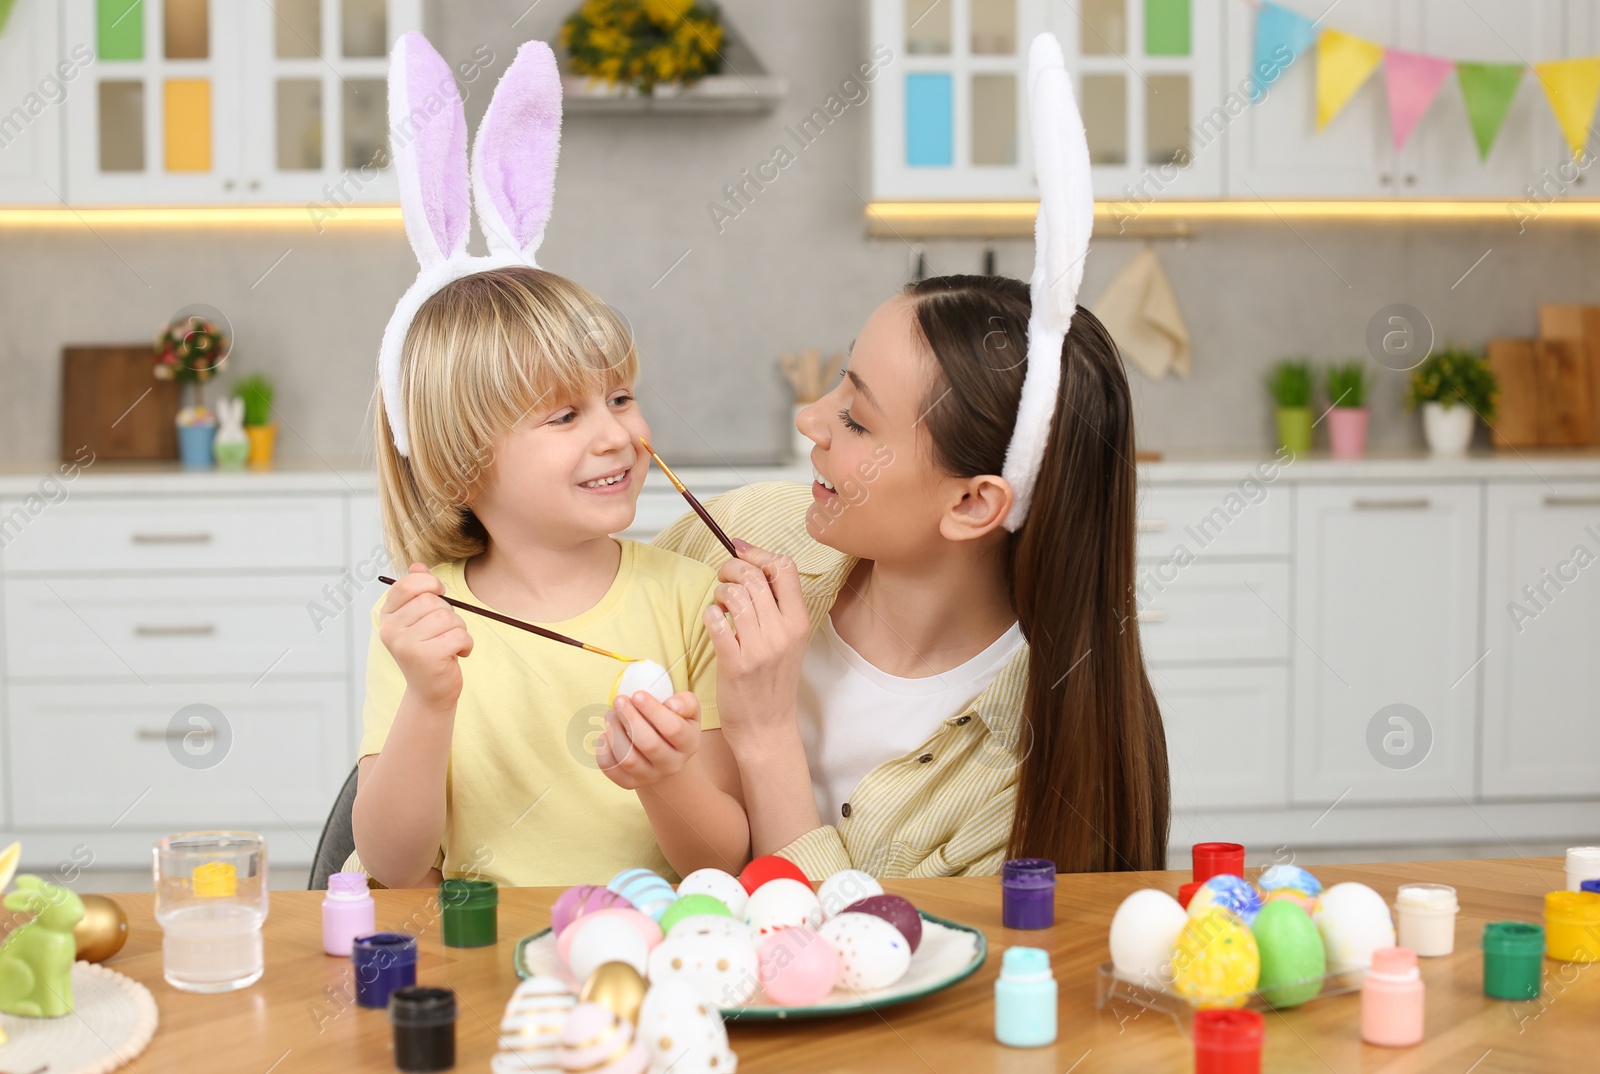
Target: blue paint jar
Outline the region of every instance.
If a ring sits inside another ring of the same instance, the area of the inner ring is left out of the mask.
[[[1005,951],[1000,975],[995,984],[995,1037],[1003,1045],[1022,1048],[1041,1047],[1055,1041],[1057,1036],[1057,983],[1053,977],[1047,951],[1037,948],[1014,946]]]
[[[1583,892],[1588,892],[1600,894],[1600,879],[1581,880],[1580,889]]]
[[[391,993],[398,989],[416,985],[417,939],[409,934],[393,932],[380,932],[354,938],[351,957],[356,987],[356,998],[359,1006],[382,1009],[388,1006]]]

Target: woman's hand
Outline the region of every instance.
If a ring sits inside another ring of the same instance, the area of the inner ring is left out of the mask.
[[[458,658],[470,655],[474,642],[460,614],[443,599],[445,584],[420,563],[412,563],[408,573],[391,586],[379,615],[379,636],[404,675],[408,691],[433,709],[453,709],[464,685]]]
[[[650,787],[680,773],[698,749],[700,737],[700,704],[693,692],[681,691],[662,703],[646,692],[640,691],[630,696],[619,696],[605,718],[606,732],[596,741],[596,759],[601,769],[614,783],[630,791]]]
[[[800,671],[811,628],[794,560],[739,541],[740,557],[723,563],[712,603],[703,613],[718,659],[718,703],[723,731],[735,755],[758,752],[778,738],[793,735]]]

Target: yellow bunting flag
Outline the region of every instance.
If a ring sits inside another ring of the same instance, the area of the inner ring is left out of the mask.
[[[1332,29],[1321,31],[1317,41],[1317,96],[1318,130],[1323,129],[1370,77],[1383,58],[1383,48],[1375,43]]]
[[[1556,118],[1574,156],[1580,156],[1587,141],[1597,101],[1600,97],[1600,56],[1533,64],[1537,76],[1543,87]]]

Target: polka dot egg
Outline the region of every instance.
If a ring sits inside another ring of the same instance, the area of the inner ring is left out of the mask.
[[[821,926],[823,914],[821,904],[816,894],[808,885],[789,878],[781,878],[767,881],[751,895],[745,909],[744,920],[758,940],[782,928],[802,925],[815,929]]]
[[[756,949],[748,934],[738,936],[713,932],[692,932],[676,931],[650,953],[647,976],[654,988],[683,980],[691,983],[721,1008],[740,1006],[754,994],[759,983],[759,969]]]
[[[637,1034],[651,1056],[651,1070],[681,1074],[731,1074],[736,1068],[736,1059],[730,1049],[726,1030],[717,1007],[692,983],[680,980],[653,986],[646,995],[640,1009]]]
[[[832,945],[839,958],[838,984],[849,991],[864,992],[885,988],[897,982],[909,968],[911,957],[910,946],[899,930],[880,917],[858,912],[847,911],[836,916],[821,926],[820,935]]]
[[[709,895],[721,901],[733,916],[742,918],[749,894],[737,877],[722,870],[711,868],[703,868],[692,872],[683,878],[676,891],[680,898],[693,894]]]

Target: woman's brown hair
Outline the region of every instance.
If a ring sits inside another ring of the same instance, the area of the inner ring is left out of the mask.
[[[1144,668],[1135,609],[1135,446],[1130,388],[1115,343],[1093,314],[1079,306],[1063,346],[1061,378],[1048,443],[1027,520],[1006,544],[1012,604],[1030,648],[1014,820],[1008,855],[1051,859],[1062,872],[1163,869],[1165,865],[1170,803],[1166,742],[1160,712]],[[1026,365],[1030,293],[1027,283],[1005,277],[958,275],[926,279],[906,287],[916,325],[940,370],[922,406],[937,466],[958,478],[1001,473],[1015,421]]]

